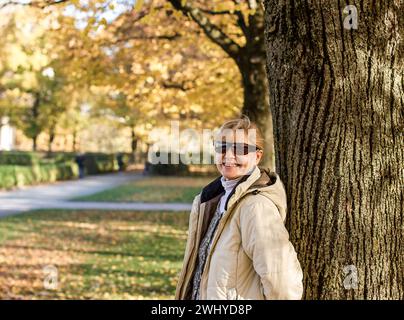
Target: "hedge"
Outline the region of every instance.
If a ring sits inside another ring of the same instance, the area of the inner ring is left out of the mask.
[[[46,162],[61,163],[73,161],[74,162],[77,155],[76,153],[72,152],[54,152],[50,154],[46,154],[46,156],[42,161],[42,162]]]
[[[75,162],[76,158],[78,154],[71,152],[57,152],[49,154],[42,152],[5,151],[0,151],[0,165],[6,165],[29,166],[39,165],[56,164],[70,162]],[[85,168],[88,174],[96,174],[106,172],[111,172],[119,170],[118,158],[120,154],[90,153],[83,154]],[[121,152],[122,169],[126,169],[130,160],[130,155]]]
[[[128,153],[118,153],[116,156],[117,161],[118,165],[118,170],[125,171],[127,171],[126,170],[131,162],[132,158],[132,155]],[[121,164],[120,162],[121,160]],[[119,166],[120,165],[122,166]]]
[[[60,180],[68,180],[78,178],[79,172],[77,164],[73,162],[65,162],[67,163],[45,164],[29,166],[4,165],[0,165],[0,188],[5,189],[46,182],[54,182]]]
[[[189,175],[189,165],[185,164],[181,161],[181,154],[173,153],[162,152],[158,151],[155,155],[153,155],[152,163],[148,162],[146,165],[146,172],[152,175]],[[164,161],[167,160],[168,164],[156,163],[160,158]],[[179,162],[178,164],[173,164],[172,158]]]
[[[8,151],[0,151],[0,165],[13,165],[30,166],[39,164],[41,158],[39,154],[40,153],[32,152],[28,152]]]
[[[115,154],[92,153],[85,153],[84,156],[84,163],[86,174],[94,174],[112,172],[119,170],[118,162]]]
[[[76,160],[79,154],[64,152],[58,152],[50,154],[38,152],[8,151],[0,151],[0,188],[12,188],[18,186],[30,185],[38,183],[73,179],[79,177],[79,168]],[[86,153],[81,155],[83,160],[84,169],[86,174],[98,174],[118,171],[120,169],[118,161],[119,155],[100,153]],[[129,162],[130,158],[128,154],[121,153],[121,170],[125,170]]]

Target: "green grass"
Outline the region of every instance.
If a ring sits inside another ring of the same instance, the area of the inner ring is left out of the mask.
[[[173,299],[178,274],[181,266],[185,246],[188,217],[188,212],[133,212],[42,210],[0,219],[0,298],[25,299]],[[58,286],[56,290],[45,289],[43,282],[46,276],[43,268],[50,265],[58,269]]]
[[[76,201],[117,202],[144,202],[167,203],[179,202],[180,203],[191,203],[196,195],[200,192],[202,188],[214,179],[214,177],[151,177],[125,184],[112,189],[108,190],[93,195],[72,199]]]

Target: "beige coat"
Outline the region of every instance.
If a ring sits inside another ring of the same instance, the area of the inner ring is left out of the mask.
[[[224,213],[212,241],[212,246],[203,271],[201,281],[201,299],[300,299],[303,293],[302,272],[295,250],[289,240],[289,236],[284,224],[286,216],[286,197],[283,185],[277,174],[256,167],[250,176],[243,177],[228,198]],[[192,279],[196,264],[199,244],[205,233],[219,201],[224,192],[219,177],[205,187],[202,191],[194,200],[190,216],[188,236],[182,270],[180,274],[176,292],[176,299],[191,299]]]

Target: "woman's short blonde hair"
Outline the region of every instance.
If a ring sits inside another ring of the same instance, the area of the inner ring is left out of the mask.
[[[259,149],[264,150],[264,139],[262,134],[257,125],[249,119],[249,117],[243,114],[240,118],[227,121],[219,128],[219,130],[218,134],[219,134],[226,130],[243,130],[245,134],[247,134],[250,138],[250,134],[252,130],[255,134],[255,144]]]

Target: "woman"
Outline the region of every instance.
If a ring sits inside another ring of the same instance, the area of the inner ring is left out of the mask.
[[[289,240],[288,233],[284,226],[286,215],[286,194],[278,175],[257,167],[263,155],[263,139],[256,125],[246,118],[227,121],[220,129],[215,139],[215,163],[221,176],[206,186],[194,200],[190,216],[189,231],[183,266],[176,291],[176,299],[300,299],[303,292],[301,268],[295,251]]]

